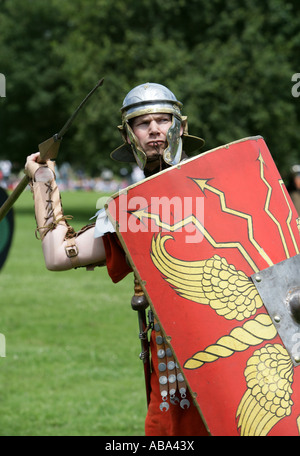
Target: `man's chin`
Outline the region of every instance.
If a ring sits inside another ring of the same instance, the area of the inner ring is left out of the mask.
[[[144,170],[145,177],[148,177],[169,167],[169,165],[162,160],[158,160],[150,162],[148,159]]]
[[[146,152],[147,157],[147,161],[150,162],[159,162],[163,156],[164,149],[162,148],[160,149],[158,149],[150,151],[148,153]]]
[[[160,157],[162,157],[162,155],[160,154],[155,154],[157,155],[152,155],[147,157],[147,162],[150,163],[155,163],[155,162],[159,163]]]

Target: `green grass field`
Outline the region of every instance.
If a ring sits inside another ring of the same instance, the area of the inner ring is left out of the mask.
[[[15,204],[15,234],[8,258],[0,273],[0,332],[6,336],[6,358],[0,358],[0,436],[124,436],[144,435],[144,422],[146,411],[146,399],[142,364],[138,357],[140,351],[137,316],[131,308],[130,302],[133,291],[133,278],[131,274],[118,284],[112,284],[105,268],[97,268],[92,272],[81,269],[64,272],[50,272],[45,269],[40,241],[35,238],[35,224],[32,195],[26,190]],[[72,226],[77,229],[86,224],[96,210],[96,201],[100,194],[83,192],[67,192],[62,194],[64,213],[74,215]]]

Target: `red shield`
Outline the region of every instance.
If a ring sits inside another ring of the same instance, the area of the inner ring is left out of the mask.
[[[108,205],[109,216],[116,224],[118,235],[184,375],[199,410],[211,435],[298,435],[300,418],[299,369],[294,365],[250,276],[298,254],[300,246],[299,233],[296,220],[298,216],[266,145],[262,137],[253,137],[232,143],[195,157],[145,180],[113,198]]]

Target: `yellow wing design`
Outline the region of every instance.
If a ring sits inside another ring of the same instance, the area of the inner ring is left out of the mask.
[[[169,283],[180,296],[189,300],[202,304],[208,304],[220,315],[230,320],[235,319],[239,321],[243,320],[252,316],[263,304],[259,295],[253,283],[246,275],[243,271],[236,270],[234,266],[228,264],[225,258],[215,255],[212,258],[198,261],[185,261],[173,257],[165,250],[165,241],[174,238],[170,235],[163,236],[162,238],[161,233],[152,239],[152,246],[151,257],[153,262],[159,271],[165,276],[165,280]]]
[[[186,360],[183,367],[187,369],[197,369],[206,363],[210,363],[214,362],[220,358],[225,358],[231,356],[233,353],[247,350],[251,346],[260,345],[263,341],[272,339],[277,336],[277,331],[269,315],[265,314],[259,314],[252,320],[247,320],[242,327],[236,327],[227,335],[223,336],[213,344],[208,346],[203,350],[196,353],[190,358]]]
[[[245,376],[248,388],[243,397],[237,411],[237,418],[239,415],[238,427],[241,427],[241,436],[266,436],[275,424],[276,424],[283,418],[290,415],[293,402],[291,399],[292,392],[293,372],[293,365],[289,355],[283,346],[279,344],[267,344],[266,346],[255,351],[252,357],[248,360],[245,372]]]

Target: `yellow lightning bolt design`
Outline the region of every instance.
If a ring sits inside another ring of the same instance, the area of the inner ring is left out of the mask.
[[[210,234],[205,228],[199,220],[193,215],[191,215],[180,221],[172,225],[162,221],[158,214],[153,214],[149,212],[145,209],[142,209],[131,213],[140,220],[146,218],[154,220],[156,225],[161,228],[170,232],[173,232],[182,228],[192,222],[200,232],[208,241],[214,248],[237,248],[241,254],[252,268],[254,272],[258,272],[259,269],[246,250],[239,242],[217,242]]]
[[[285,253],[287,258],[290,258],[289,252],[286,243],[282,229],[280,224],[278,221],[270,211],[269,208],[270,201],[272,193],[272,188],[271,186],[266,179],[264,175],[264,165],[265,163],[261,154],[260,152],[259,155],[258,159],[260,163],[260,175],[261,179],[265,184],[267,186],[268,190],[265,203],[265,208],[264,206],[265,211],[271,219],[276,225],[278,229],[279,233]]]
[[[196,179],[198,178],[192,180],[201,188],[201,189],[204,194],[205,189],[219,196],[222,211],[247,220],[248,228],[248,235],[249,239],[253,246],[257,249],[258,253],[262,256],[269,266],[273,265],[272,261],[263,249],[254,238],[253,230],[253,226],[252,215],[244,213],[240,211],[232,209],[227,207],[224,192],[221,191],[213,187],[207,183],[208,179]]]
[[[290,206],[285,192],[283,188],[284,184],[283,180],[281,179],[280,178],[279,183],[284,197],[287,205],[289,208],[289,213],[286,221],[294,247],[297,254],[299,253],[299,250],[293,233],[291,228],[292,210]]]

